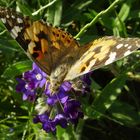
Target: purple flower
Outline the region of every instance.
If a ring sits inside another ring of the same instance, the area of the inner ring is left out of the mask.
[[[90,72],[86,74],[81,77],[81,80],[85,83],[90,86],[91,84],[91,76],[93,72]]]
[[[23,100],[25,100],[34,101],[36,97],[36,92],[37,88],[41,87],[39,88],[41,88],[45,85],[46,81],[46,77],[47,75],[43,72],[41,70],[34,62],[33,64],[33,69],[24,73],[22,79],[17,78],[19,79],[17,79],[18,83],[18,85],[16,87],[16,91],[18,92],[22,92],[23,94]]]
[[[25,100],[34,101],[36,97],[36,91],[34,90],[32,90],[32,84],[27,84],[24,80],[17,78],[18,83],[19,82],[17,86],[16,87],[16,91],[18,92],[22,92],[23,94],[23,100]]]
[[[47,132],[55,132],[56,130],[56,126],[59,125],[64,128],[68,127],[67,126],[67,121],[64,115],[60,114],[56,115],[54,119],[49,119],[49,116],[45,114],[40,114],[42,115],[37,115],[33,120],[34,123],[38,123],[38,122],[42,123],[42,128]]]
[[[83,82],[83,87],[81,91],[83,94],[88,92],[89,94],[91,90],[90,87],[92,80],[91,81],[91,76],[93,72],[89,72],[91,73],[88,73],[82,76],[81,79]]]
[[[27,90],[25,88],[26,82],[24,80],[17,78],[16,80],[18,81],[18,85],[16,85],[16,91],[19,92],[23,92],[23,93]]]
[[[67,126],[67,122],[68,124],[67,119],[63,114],[59,114],[57,115],[56,115],[53,121],[54,121],[56,125],[60,125],[61,127],[66,128]]]
[[[67,101],[68,97],[68,96],[67,92],[70,91],[71,87],[71,83],[67,82],[64,82],[60,87],[60,88],[57,94],[55,94],[51,95],[51,93],[49,89],[49,83],[46,89],[45,93],[48,97],[47,100],[47,104],[52,105],[56,104],[57,102],[61,102],[63,104]]]
[[[47,132],[51,132],[55,133],[56,131],[56,126],[59,125],[63,128],[66,128],[68,124],[70,122],[76,125],[77,124],[79,119],[84,117],[83,116],[83,112],[81,110],[81,106],[80,102],[76,100],[76,93],[75,95],[73,100],[73,96],[72,92],[77,93],[79,91],[83,93],[87,92],[86,86],[87,87],[89,88],[91,83],[90,75],[86,75],[82,78],[79,80],[77,80],[77,84],[75,84],[75,90],[72,83],[65,81],[60,86],[58,91],[52,95],[49,88],[50,87],[50,83],[46,81],[47,76],[34,62],[33,67],[33,69],[24,73],[22,77],[22,79],[17,78],[18,84],[16,87],[16,91],[18,92],[22,92],[23,94],[23,100],[35,101],[37,93],[39,88],[43,89],[38,99],[41,99],[40,102],[37,99],[36,110],[38,111],[38,115],[33,119],[34,123],[40,123],[42,124],[42,128]],[[76,87],[77,89],[79,88],[81,90],[76,91]],[[37,109],[39,107],[40,107],[38,110]]]
[[[64,105],[64,112],[67,118],[69,118],[69,119],[72,123],[77,124],[78,123],[78,119],[83,117],[83,114],[81,110],[81,105],[79,101],[74,100],[71,100],[67,101]]]
[[[38,115],[34,118],[33,122],[36,123],[40,122],[41,124],[42,122],[42,128],[47,132],[55,132],[56,130],[56,126],[54,122],[50,119],[49,118],[46,114],[41,114],[43,115]]]
[[[36,88],[40,87],[41,88],[45,85],[47,76],[46,73],[44,73],[34,62],[33,65],[33,69],[24,73],[23,76],[23,78],[27,81],[31,83],[34,83],[34,88]]]

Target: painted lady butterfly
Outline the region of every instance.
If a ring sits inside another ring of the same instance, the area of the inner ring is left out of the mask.
[[[13,38],[17,40],[17,41],[25,51],[30,58],[49,76],[50,84],[50,89],[53,94],[59,87],[62,82],[67,80],[71,81],[76,78],[91,71],[104,66],[112,63],[115,61],[128,55],[140,47],[140,38],[120,38],[112,36],[107,36],[93,41],[83,46],[79,46],[76,40],[68,33],[58,28],[53,27],[42,21],[33,21],[27,17],[23,17],[18,13],[13,10],[5,8],[0,7],[0,17],[3,22]]]

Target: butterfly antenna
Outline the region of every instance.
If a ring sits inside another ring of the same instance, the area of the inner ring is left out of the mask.
[[[56,95],[57,99],[62,110],[64,111],[64,108],[57,94]]]

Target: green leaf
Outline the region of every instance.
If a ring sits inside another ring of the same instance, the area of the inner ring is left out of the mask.
[[[117,17],[114,21],[114,25],[113,32],[114,30],[114,35],[119,36],[120,36],[121,32],[123,34],[121,35],[127,36],[126,31],[125,23],[124,22],[127,18],[129,15],[132,1],[130,0],[127,1],[127,2],[123,4],[119,13]]]
[[[31,17],[32,15],[31,7],[28,5],[26,4],[28,3],[22,2],[17,1],[16,4],[17,2],[17,6],[21,11],[22,13],[23,11],[24,15],[27,15]]]
[[[13,78],[18,75],[19,75],[28,70],[32,68],[31,67],[32,62],[29,60],[25,61],[18,62],[12,65],[5,70],[2,76],[8,78]]]
[[[118,16],[122,22],[126,20],[129,14],[131,6],[132,1],[130,0],[128,1],[122,5],[121,9],[118,15]]]
[[[62,15],[62,0],[57,0],[54,4],[49,7],[47,13],[47,21],[55,26],[59,26],[60,24],[61,19]]]
[[[121,92],[121,90],[123,87],[127,78],[128,77],[124,74],[120,75],[119,77],[115,78],[103,89],[101,93],[95,100],[92,105],[93,108],[94,106],[94,109],[100,113],[105,113],[106,110],[109,109],[114,102],[117,98],[118,96]]]
[[[114,102],[109,110],[110,113],[112,114],[113,118],[122,123],[126,125],[134,125],[132,126],[139,124],[140,122],[140,118],[138,113],[135,109],[134,106],[128,104],[124,102],[121,102],[117,101],[115,102]]]
[[[76,140],[75,135],[74,137],[74,132],[72,128],[72,126],[69,126],[65,129],[59,126],[57,126],[57,139],[60,140]]]
[[[0,37],[0,50],[1,50],[5,51],[6,54],[8,50],[8,52],[11,51],[17,51],[19,47],[16,41],[15,40],[5,39]]]
[[[131,19],[140,18],[140,11],[138,10],[133,10],[129,15],[129,19]]]

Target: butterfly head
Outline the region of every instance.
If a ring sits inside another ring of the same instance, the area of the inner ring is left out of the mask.
[[[52,79],[50,81],[49,91],[50,89],[51,95],[52,95],[56,94],[59,90],[60,85],[59,81]]]

